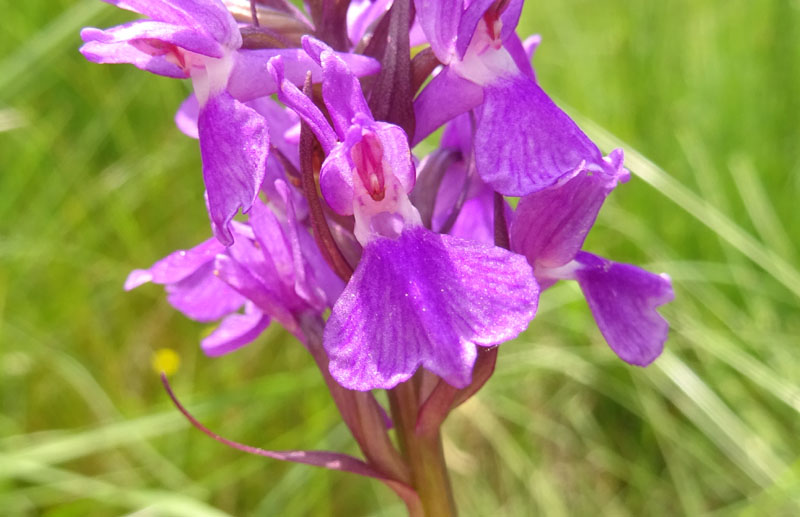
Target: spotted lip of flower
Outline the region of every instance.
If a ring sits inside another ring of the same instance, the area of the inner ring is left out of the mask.
[[[422,27],[434,53],[446,66],[426,87],[415,101],[416,128],[415,144],[446,121],[463,112],[475,109],[476,125],[474,144],[477,171],[483,180],[503,195],[522,196],[547,188],[573,173],[580,167],[603,168],[604,161],[599,149],[562,110],[557,107],[536,82],[526,51],[514,31],[521,12],[522,0],[475,1],[462,8],[463,0],[416,0],[417,11]]]
[[[622,152],[618,150],[608,155],[606,170],[616,171],[610,174],[579,170],[560,184],[524,197],[520,200],[510,228],[511,249],[526,256],[540,284],[545,287],[561,279],[576,280],[580,286],[598,326],[612,350],[623,360],[634,365],[647,366],[661,354],[668,332],[668,323],[657,313],[656,308],[674,299],[670,278],[665,274],[657,275],[629,264],[616,263],[581,250],[585,239],[595,220],[603,202],[619,181],[627,178],[628,173],[622,166]]]
[[[355,215],[355,235],[363,247],[363,255],[350,281],[333,308],[324,330],[323,344],[329,356],[331,374],[344,387],[359,390],[390,388],[408,379],[421,366],[438,375],[455,388],[469,385],[478,346],[493,346],[519,335],[533,317],[538,299],[538,286],[525,259],[504,249],[433,232],[422,226],[417,210],[407,197],[414,185],[415,173],[405,133],[399,127],[373,120],[356,78],[326,45],[307,36],[302,43],[310,56],[321,64],[323,71],[323,98],[334,125],[332,129],[317,107],[282,77],[282,63],[276,58],[268,65],[280,87],[279,98],[305,119],[327,153],[320,175],[322,194],[335,212]]]

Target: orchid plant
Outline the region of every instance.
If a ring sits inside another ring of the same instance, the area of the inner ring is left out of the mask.
[[[190,319],[220,323],[200,344],[208,356],[227,354],[254,341],[274,320],[295,335],[311,355],[364,458],[326,451],[269,451],[238,444],[209,431],[185,410],[163,379],[176,405],[197,427],[222,442],[250,453],[369,476],[384,482],[404,500],[410,515],[447,516],[457,513],[441,445],[440,428],[450,411],[476,393],[492,375],[499,345],[518,336],[536,315],[540,291],[560,280],[577,280],[600,330],[613,352],[629,364],[645,366],[659,357],[669,328],[655,309],[673,298],[670,278],[581,251],[606,196],[629,177],[620,148],[605,156],[539,86],[530,62],[538,37],[521,40],[516,31],[523,0],[307,0],[302,9],[284,0],[106,0],[145,18],[108,29],[85,28],[82,55],[96,63],[129,63],[152,73],[191,81],[194,91],[174,117],[179,129],[199,142],[212,237],[192,248],[171,253],[148,268],[131,272],[124,286],[128,290],[149,282],[165,285],[168,301]],[[426,156],[415,155],[414,147],[442,127],[438,147]],[[374,397],[373,390],[388,391],[388,412]],[[506,197],[519,198],[514,210]]]

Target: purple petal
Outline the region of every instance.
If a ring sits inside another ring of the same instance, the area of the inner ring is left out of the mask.
[[[516,336],[525,328],[535,313],[539,289],[524,258],[502,249],[434,233],[421,227],[407,228],[396,240],[378,238],[368,243],[356,271],[334,307],[325,329],[323,343],[331,361],[329,371],[338,382],[349,389],[364,390],[392,387],[410,377],[420,365],[443,378],[456,388],[469,385],[477,345],[488,346],[498,344]]]
[[[299,122],[299,117],[291,110],[283,106],[271,97],[261,97],[248,102],[247,104],[261,114],[267,120],[271,139],[276,141],[272,145],[280,145],[285,132],[294,126]],[[287,150],[292,149],[297,150],[296,143],[286,147]]]
[[[358,113],[373,119],[363,94],[360,83],[344,61],[332,51],[330,47],[312,37],[304,36],[302,40],[304,50],[323,68],[323,79],[322,84],[324,101],[340,140],[344,140],[348,130]]]
[[[225,255],[220,255],[216,257],[214,265],[219,278],[236,291],[249,300],[259,309],[279,322],[291,332],[296,332],[298,328],[297,321],[286,306],[285,301],[280,295],[260,281],[248,268],[241,264],[238,260]]]
[[[297,180],[289,175],[283,162],[277,158],[277,153],[271,153],[268,158],[266,174],[261,189],[271,203],[277,210],[281,212],[285,211],[285,206],[275,188],[276,181],[290,181]],[[292,189],[290,194],[299,218],[305,220],[309,212],[308,203],[301,190],[297,189]],[[295,164],[298,152],[296,146],[292,154],[295,159],[286,158],[296,169],[299,168]],[[279,142],[279,140],[273,140],[273,142]],[[287,142],[280,142],[285,145]]]
[[[474,173],[474,168],[468,176],[466,167],[471,159],[472,131],[469,114],[461,114],[446,125],[441,137],[441,147],[459,150],[461,158],[450,166],[443,176],[437,195],[434,211],[432,228],[440,230],[450,217],[453,210],[460,210],[456,219],[448,234],[455,236],[470,239],[488,244],[494,244],[494,191]],[[459,208],[458,201],[464,195],[463,203]]]
[[[256,250],[250,246],[242,246],[250,250],[232,250],[232,255],[274,293],[276,297],[287,310],[294,313],[310,310],[321,311],[328,306],[328,288],[337,295],[343,287],[340,279],[334,275],[321,256],[314,240],[306,228],[302,226],[296,217],[291,189],[284,180],[276,180],[274,187],[275,193],[282,202],[285,210],[283,217],[279,217],[270,208],[258,201],[253,205],[250,215],[250,221],[262,253],[251,255]],[[319,269],[323,264],[325,269]]]
[[[467,113],[463,113],[449,122],[442,133],[440,145],[442,148],[449,147],[459,150],[464,161],[469,155],[472,148],[473,129],[470,120],[471,116]]]
[[[470,43],[476,31],[478,24],[486,11],[496,0],[474,0],[469,4],[461,17],[458,27],[457,33],[456,48],[459,58],[463,58]]]
[[[247,101],[276,93],[278,89],[277,83],[264,65],[272,58],[280,55],[283,59],[285,78],[294,85],[302,85],[308,71],[312,72],[312,77],[321,75],[321,68],[300,49],[241,49],[235,55],[235,61],[227,87],[228,91],[238,100]]]
[[[493,212],[494,192],[483,183],[483,188],[477,195],[470,197],[465,201],[455,222],[448,234],[486,244],[494,244],[494,216]]]
[[[131,272],[126,281],[124,287],[126,291],[133,289],[147,282],[152,282],[158,284],[169,284],[178,282],[192,274],[206,264],[212,261],[217,254],[223,252],[225,248],[215,239],[210,239],[188,250],[178,250],[156,262],[147,270],[138,269]]]
[[[410,194],[409,199],[418,211],[423,225],[429,228],[435,228],[438,232],[440,227],[432,225],[438,197],[440,193],[443,178],[450,167],[461,160],[461,154],[456,150],[450,147],[441,146],[420,161],[418,167],[418,175],[415,188]]]
[[[604,169],[606,165],[599,150],[567,115],[559,109],[532,79],[523,75],[500,78],[484,87],[485,101],[477,110],[478,118],[474,144],[477,169],[482,179],[503,195],[514,196],[526,195],[548,187],[579,168]]]
[[[278,99],[298,114],[309,126],[319,141],[324,151],[327,155],[338,141],[336,135],[325,117],[316,105],[293,84],[289,81],[285,80],[283,60],[281,56],[273,57],[268,63],[267,67],[274,80],[279,86]]]
[[[411,48],[424,45],[429,43],[429,42],[423,30],[419,21],[419,17],[415,16],[410,28],[409,29],[409,44]]]
[[[269,128],[270,144],[279,150],[284,156],[295,168],[299,170],[298,142],[287,138],[285,133],[298,125],[299,118],[294,111],[283,106],[271,97],[261,97],[245,103],[254,109],[266,119]],[[262,185],[262,189],[266,191],[272,190],[274,180],[280,178],[285,179],[287,174],[285,168],[274,155],[270,154],[268,161],[268,173]],[[304,196],[299,191],[296,200],[303,200]],[[275,200],[278,196],[270,195],[268,199]],[[305,207],[297,207],[304,214]],[[270,182],[270,171],[272,174]]]
[[[354,184],[354,175],[359,171],[353,154],[357,149],[360,154],[369,139],[369,148],[382,163],[386,192],[390,192],[389,199],[399,203],[401,190],[403,200],[413,187],[416,179],[416,172],[412,162],[406,134],[402,129],[395,125],[371,120],[361,113],[356,113],[354,122],[349,127],[344,141],[334,148],[323,163],[320,176],[320,187],[323,195],[333,209],[342,215],[352,214],[355,208],[366,206],[357,193],[368,195],[364,189],[363,179]],[[384,204],[383,210],[388,216],[390,211]]]
[[[388,9],[390,5],[390,0],[355,0],[350,2],[347,14],[348,35],[352,44],[354,47],[359,43],[371,24],[380,18]]]
[[[648,272],[632,265],[613,262],[582,251],[575,259],[580,265],[575,274],[599,328],[609,345],[619,357],[630,364],[646,366],[661,354],[668,334],[668,323],[657,313],[656,308],[675,299],[670,279],[666,274],[659,275]]]
[[[286,207],[286,235],[290,244],[294,276],[294,292],[313,309],[322,312],[329,304],[329,300],[335,300],[341,292],[344,286],[340,278],[334,274],[323,258],[315,241],[306,228],[299,223],[295,211],[290,187],[285,181],[277,181],[275,186]]]
[[[218,0],[103,0],[120,8],[143,14],[151,19],[191,28],[199,32],[204,32],[223,45],[231,49],[235,49],[241,46],[241,36],[237,24],[222,2]]]
[[[416,171],[411,159],[411,154],[406,133],[397,125],[381,122],[376,122],[372,128],[375,132],[380,140],[384,151],[383,158],[407,194],[413,189],[416,178]]]
[[[191,138],[197,139],[199,138],[197,125],[199,116],[199,105],[195,94],[190,94],[180,106],[174,118],[174,122],[180,131]]]
[[[415,0],[417,15],[421,27],[436,57],[443,63],[448,63],[452,57],[458,26],[462,13],[462,0]]]
[[[235,58],[234,64],[227,86],[229,93],[238,100],[247,101],[260,97],[271,95],[277,92],[277,82],[264,64],[274,57],[281,56],[283,65],[283,75],[286,80],[295,85],[302,85],[308,72],[312,72],[312,81],[317,82],[321,81],[323,77],[322,68],[303,49],[241,49],[234,54]],[[362,76],[376,73],[381,68],[378,62],[366,56],[343,53],[336,53],[342,60],[348,64],[356,76]]]
[[[241,296],[216,277],[213,262],[208,262],[187,277],[176,283],[167,284],[166,289],[168,302],[174,307],[188,317],[197,321],[207,322],[215,321],[228,314],[239,309],[245,301]]]
[[[519,203],[510,227],[510,238],[512,250],[525,256],[534,267],[556,268],[570,262],[580,250],[587,235],[594,223],[604,200],[616,185],[616,177],[606,178],[600,173],[589,175],[587,171],[582,170],[564,184],[551,187],[523,197]]]
[[[509,53],[520,72],[529,77],[535,81],[535,73],[532,66],[531,61],[533,50],[529,53],[522,42],[516,34],[513,34],[504,41],[503,46]],[[540,40],[541,37],[535,36]]]
[[[224,318],[216,329],[209,335],[201,341],[201,348],[207,356],[218,356],[228,353],[248,344],[257,338],[263,330],[267,328],[270,322],[269,316],[265,315],[248,303],[245,314],[235,313],[231,314]]]
[[[256,238],[265,256],[270,257],[276,265],[276,270],[281,277],[287,279],[289,283],[293,283],[294,268],[289,239],[279,216],[265,204],[258,200],[253,206],[250,215],[250,223]],[[282,188],[274,188],[283,203],[290,203],[287,192]],[[284,184],[280,179],[275,183]]]
[[[299,244],[300,248],[304,253],[304,258],[307,264],[307,273],[309,276],[309,281],[315,288],[320,290],[324,298],[322,308],[328,307],[332,307],[341,294],[344,288],[344,283],[340,277],[332,270],[325,259],[322,255],[312,235],[307,231],[303,230],[299,230]]]
[[[321,192],[325,200],[334,211],[341,215],[352,215],[354,202],[353,171],[347,153],[347,147],[343,144],[338,144],[329,153],[322,165],[319,179]]]
[[[234,55],[234,63],[227,84],[227,90],[235,99],[245,102],[275,93],[278,89],[277,84],[265,65],[268,60],[279,53],[274,49],[240,49]],[[300,82],[304,80],[304,75]],[[311,60],[307,61],[312,64]]]
[[[202,55],[221,59],[225,53],[225,49],[215,40],[195,30],[184,26],[149,20],[138,20],[103,30],[91,28],[81,30],[81,37],[85,42],[94,41],[106,44],[132,45],[152,55],[162,55],[175,50],[169,46],[178,47]]]
[[[465,187],[465,182],[468,181],[466,168],[464,162],[460,160],[449,166],[443,175],[436,196],[432,219],[432,224],[431,228],[437,232],[441,232],[442,227],[450,216],[452,211],[458,208],[457,205]]]
[[[509,37],[513,36],[519,39],[516,35],[516,30],[522,11],[524,0],[510,0],[501,14],[500,19],[502,23],[500,38],[505,44]]]
[[[495,0],[474,0],[468,5],[461,18],[458,27],[458,33],[456,43],[456,49],[458,57],[463,59],[483,17],[488,26],[490,33],[495,30],[495,21],[497,17],[496,11],[492,13],[486,13],[489,8],[494,9],[499,2]],[[515,30],[521,15],[523,0],[511,0],[505,6],[499,16],[501,26],[499,35],[489,34],[493,39],[498,37],[501,42],[505,43],[511,36],[515,36]]]
[[[483,89],[474,83],[463,78],[452,71],[450,67],[445,67],[420,93],[414,101],[414,109],[416,124],[414,138],[412,146],[416,145],[443,124],[455,117],[480,105],[484,98]]]
[[[138,68],[159,75],[175,78],[184,79],[189,77],[188,71],[168,60],[162,55],[153,55],[130,45],[117,43],[107,44],[94,41],[90,41],[81,46],[80,51],[87,60],[95,63],[108,64],[127,63],[132,64]]]
[[[281,306],[297,308],[296,297],[291,296],[289,289],[294,280],[294,276],[290,246],[283,228],[275,213],[257,199],[252,206],[249,215],[250,226],[253,231],[253,239],[238,239],[229,249],[229,255],[257,281],[274,294],[276,299],[281,299]]]
[[[534,34],[525,39],[522,43],[523,48],[527,56],[527,60],[530,62],[533,58],[534,53],[538,47],[541,43],[541,35],[537,34]]]
[[[381,68],[380,63],[371,57],[359,54],[335,51],[324,43],[310,36],[304,36],[302,40],[303,50],[297,49],[287,49],[282,52],[298,52],[297,57],[291,58],[305,64],[305,60],[310,58],[317,66],[312,67],[314,71],[319,72],[322,68],[322,75],[316,75],[312,78],[316,82],[320,81],[325,82],[328,78],[324,71],[327,66],[344,70],[346,74],[357,77],[378,73]],[[290,74],[288,61],[286,76]],[[323,52],[331,55],[322,56]],[[328,65],[324,64],[328,61],[332,62]],[[303,58],[299,57],[302,52]]]
[[[216,255],[223,252],[225,248],[215,239],[210,239],[189,250],[179,250],[156,262],[148,270],[132,270],[125,283],[125,289],[129,290],[147,282],[166,285],[168,302],[188,317],[203,322],[214,321],[229,313],[238,309],[244,303],[244,299],[214,276],[213,262]]]
[[[264,176],[269,146],[268,130],[265,119],[254,110],[241,103],[224,91],[211,97],[200,111],[198,128],[203,166],[203,174],[208,196],[208,207],[215,236],[224,244],[229,245],[234,241],[228,224],[240,208],[246,212],[257,197]]]
[[[315,308],[321,310],[325,307],[324,294],[319,292],[312,277],[313,273],[307,267],[304,255],[304,250],[301,245],[301,233],[307,233],[304,229],[299,227],[291,196],[291,191],[286,181],[277,181],[275,185],[277,191],[285,206],[285,233],[289,246],[287,250],[290,255],[289,263],[293,277],[293,285],[295,294]],[[309,253],[318,250],[311,239],[312,248],[308,248]],[[309,240],[304,241],[307,245]]]
[[[296,124],[292,126],[284,132],[283,137],[287,142],[295,146],[299,146],[301,129],[302,129],[299,120]]]
[[[339,52],[334,52],[347,66],[351,73],[357,77],[361,77],[375,74],[379,72],[381,68],[380,63],[376,60],[370,57],[364,55],[358,54]]]

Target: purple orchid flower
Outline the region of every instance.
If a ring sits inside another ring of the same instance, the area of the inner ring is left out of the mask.
[[[646,366],[661,354],[668,332],[668,323],[657,313],[656,308],[672,300],[674,296],[670,279],[666,274],[656,275],[629,264],[617,263],[580,250],[603,202],[619,181],[627,181],[628,173],[622,166],[622,150],[616,150],[607,157],[608,170],[614,170],[614,174],[596,173],[582,169],[557,185],[522,198],[518,205],[510,230],[511,249],[526,256],[541,286],[547,287],[562,279],[577,280],[601,332],[612,349],[622,360],[635,365]]]
[[[299,117],[292,111],[283,107],[269,97],[260,97],[243,103],[248,107],[253,109],[267,121],[269,139],[271,144],[295,169],[299,169],[298,150]],[[282,198],[275,189],[276,180],[290,181],[285,168],[275,153],[271,152],[267,158],[261,190],[272,203],[280,203]],[[198,139],[198,118],[199,108],[195,95],[190,95],[181,105],[175,117],[175,122],[178,128],[186,135],[194,139]],[[306,219],[308,209],[306,200],[302,192],[295,189],[289,189],[299,220]],[[318,67],[314,62],[314,67]]]
[[[200,143],[209,214],[215,236],[226,246],[234,242],[230,224],[238,210],[246,212],[255,200],[264,179],[270,140],[266,119],[243,102],[274,93],[275,86],[263,66],[271,56],[280,55],[286,58],[289,77],[299,84],[305,77],[305,72],[319,68],[299,49],[277,49],[251,50],[241,49],[242,39],[237,23],[220,0],[104,0],[118,7],[145,15],[147,19],[135,21],[105,30],[86,28],[80,32],[85,43],[80,50],[88,60],[99,63],[130,63],[146,71],[174,78],[191,78],[197,103],[197,126]],[[348,56],[360,73],[374,73],[378,67],[374,60],[361,56]]]
[[[191,319],[203,322],[211,322],[222,319],[217,329],[201,341],[201,347],[206,354],[213,356],[224,354],[252,341],[269,325],[270,318],[218,277],[215,273],[215,260],[217,255],[226,253],[226,249],[217,239],[212,238],[191,249],[177,251],[158,261],[148,269],[131,271],[125,283],[125,289],[129,290],[148,282],[165,285],[168,303]],[[236,246],[244,242],[245,238],[253,238],[252,231],[247,227],[238,223],[232,227],[239,237]],[[237,312],[244,306],[244,313]]]
[[[527,51],[514,31],[521,12],[522,0],[475,0],[464,6],[463,0],[415,0],[418,18],[436,56],[445,66],[415,100],[416,131],[413,144],[420,141],[443,123],[461,113],[474,109],[476,117],[474,141],[476,168],[481,178],[502,195],[521,196],[546,188],[579,169],[603,170],[607,163],[596,146],[561,109],[557,107],[536,82],[529,60],[529,53],[536,42]]]
[[[252,206],[249,225],[233,222],[232,228],[236,235],[234,243],[227,248],[213,238],[189,250],[176,251],[145,270],[133,270],[125,283],[125,289],[129,290],[147,282],[165,285],[170,304],[187,316],[198,321],[209,322],[223,318],[216,330],[200,343],[206,355],[215,356],[225,354],[251,342],[275,319],[305,342],[299,321],[305,313],[319,314],[332,305],[342,291],[343,283],[335,276],[319,253],[308,230],[297,219],[289,185],[278,179],[274,188],[281,194],[281,205],[287,208],[283,214],[256,200]]]
[[[361,260],[328,319],[322,342],[329,356],[331,374],[344,387],[359,390],[390,388],[410,378],[421,365],[453,386],[468,386],[477,352],[476,346],[494,346],[518,335],[534,316],[539,289],[524,258],[497,247],[435,233],[422,226],[418,211],[407,198],[416,180],[406,135],[398,126],[374,120],[355,76],[330,48],[316,40],[305,36],[302,46],[323,68],[323,98],[334,125],[332,129],[318,108],[288,81],[283,80],[281,59],[271,59],[269,67],[281,87],[278,98],[298,112],[310,125],[327,155],[319,177],[323,196],[336,213],[355,216],[355,236],[363,247]]]
[[[230,245],[233,241],[230,222],[239,209],[247,210],[255,199],[263,179],[269,144],[267,125],[263,117],[234,98],[227,88],[236,61],[235,52],[241,47],[242,41],[238,26],[221,1],[209,0],[192,1],[184,0],[147,1],[143,0],[109,0],[113,5],[145,15],[148,19],[135,21],[105,30],[90,28],[82,29],[81,36],[85,42],[81,51],[89,60],[100,63],[130,63],[144,70],[170,77],[192,79],[198,104],[198,129],[210,217],[215,235],[223,244]]]

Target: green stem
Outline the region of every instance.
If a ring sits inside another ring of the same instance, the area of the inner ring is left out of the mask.
[[[422,502],[425,517],[455,517],[457,513],[442,447],[441,435],[438,431],[421,436],[415,432],[419,403],[414,378],[388,392],[393,420],[402,451],[411,470],[412,483]]]

